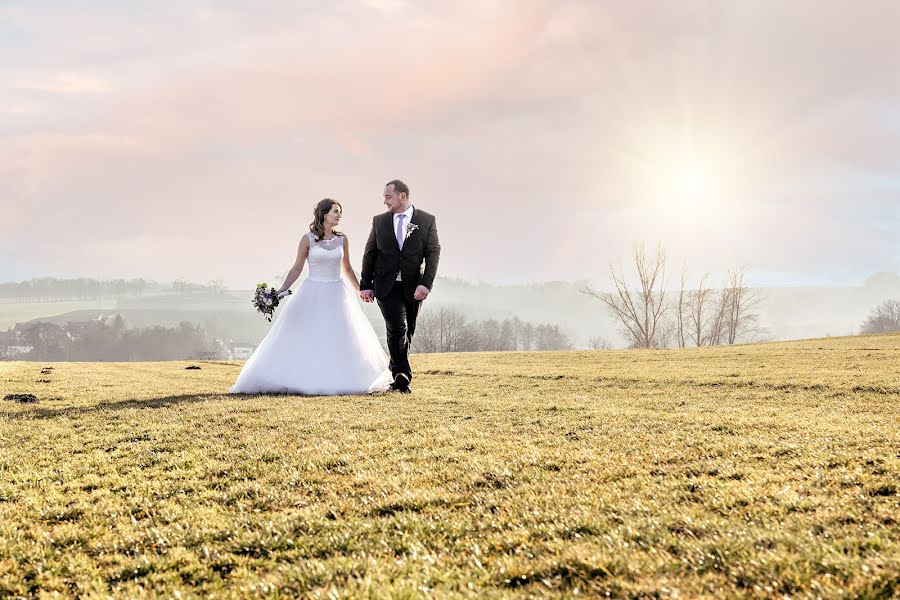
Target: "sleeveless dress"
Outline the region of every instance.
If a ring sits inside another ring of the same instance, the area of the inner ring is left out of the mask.
[[[244,365],[235,383],[230,389],[230,393],[283,393],[313,395],[363,394],[388,390],[392,380],[387,357],[351,286],[342,279],[341,268],[344,253],[342,236],[317,242],[311,231],[308,235],[310,246],[308,256],[309,276],[292,295],[283,299],[271,329]]]

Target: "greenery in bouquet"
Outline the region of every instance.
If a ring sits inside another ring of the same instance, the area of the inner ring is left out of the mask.
[[[257,285],[252,303],[258,311],[264,315],[267,321],[271,322],[274,313],[274,309],[279,305],[280,301],[278,291],[273,287],[270,288],[266,282]],[[287,294],[291,294],[290,289]]]

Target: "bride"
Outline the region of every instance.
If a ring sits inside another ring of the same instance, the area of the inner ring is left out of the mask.
[[[266,336],[245,364],[230,391],[234,393],[283,393],[317,395],[360,394],[388,390],[392,380],[386,355],[371,325],[362,311],[357,298],[342,277],[343,273],[358,295],[360,282],[350,266],[347,236],[334,230],[342,216],[342,207],[337,201],[325,198],[316,205],[310,230],[300,241],[296,260],[279,292],[281,298],[301,274],[305,262],[309,262],[309,277],[282,305],[281,313]]]

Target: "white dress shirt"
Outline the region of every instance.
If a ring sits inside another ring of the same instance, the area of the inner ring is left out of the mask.
[[[403,221],[404,225],[403,237],[405,241],[407,228],[413,216],[414,208],[411,204],[403,213],[393,213],[393,233],[396,238],[397,225],[400,220],[400,214],[406,215]],[[399,272],[395,281],[402,281],[401,276]]]

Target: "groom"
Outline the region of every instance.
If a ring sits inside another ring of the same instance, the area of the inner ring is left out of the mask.
[[[409,188],[402,181],[394,180],[386,184],[383,196],[388,212],[374,217],[371,231],[364,250],[360,283],[360,298],[367,303],[377,299],[386,324],[387,342],[390,355],[390,367],[394,380],[391,389],[410,394],[412,375],[409,359],[409,346],[415,330],[417,314],[421,303],[429,294],[436,275],[440,253],[440,245],[434,216],[411,205],[409,199]]]

